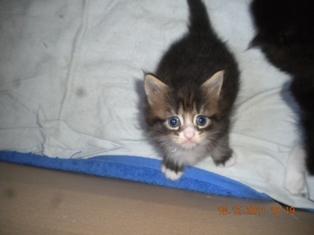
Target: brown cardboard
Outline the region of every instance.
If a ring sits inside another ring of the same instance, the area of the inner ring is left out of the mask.
[[[89,235],[106,234],[113,235],[118,234],[168,234],[175,235],[194,234],[198,235],[207,234],[299,234],[314,234],[314,214],[293,210],[287,211],[274,202],[270,203],[242,200],[231,198],[217,197],[141,184],[74,174],[22,166],[0,163],[0,234],[46,235],[51,234],[80,234]]]

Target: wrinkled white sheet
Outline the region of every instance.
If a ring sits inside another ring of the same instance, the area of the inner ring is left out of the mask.
[[[147,141],[138,121],[138,107],[139,97],[136,91],[136,81],[143,79],[143,71],[154,71],[158,61],[169,45],[186,31],[188,13],[186,1],[164,0],[155,1],[147,0],[135,0],[131,1],[117,0],[56,0],[52,1],[32,0],[2,0],[0,6],[0,149],[39,153],[64,158],[87,158],[98,155],[131,155],[158,158],[157,154]],[[290,151],[300,141],[297,133],[296,116],[280,94],[284,83],[289,81],[288,77],[267,63],[260,51],[255,49],[246,50],[254,32],[248,10],[249,1],[205,0],[216,31],[235,54],[241,70],[242,87],[238,101],[231,138],[231,143],[237,157],[237,164],[229,168],[216,168],[210,157],[196,166],[200,168],[217,173],[237,180],[271,196],[278,201],[297,207],[314,208],[314,203],[302,196],[292,196],[283,186],[285,171]]]

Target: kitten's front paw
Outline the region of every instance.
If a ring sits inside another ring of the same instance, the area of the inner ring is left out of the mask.
[[[232,150],[228,151],[227,151],[223,154],[212,154],[213,159],[216,166],[221,167],[230,167],[235,164],[236,160],[236,159],[233,154]]]
[[[216,166],[225,167],[229,167],[235,164],[236,160],[236,159],[233,153],[232,149],[225,145],[219,145],[214,149],[212,150],[211,155],[214,162]]]
[[[217,165],[218,167],[225,168],[225,167],[227,168],[231,167],[236,164],[236,157],[233,153],[233,155],[229,157],[226,161]]]
[[[162,171],[167,179],[169,179],[175,181],[181,178],[183,174],[183,171],[179,171],[177,172],[169,168],[168,168],[164,165],[163,164],[161,171],[162,169]]]

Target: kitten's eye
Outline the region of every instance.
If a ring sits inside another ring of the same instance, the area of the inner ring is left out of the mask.
[[[194,121],[194,125],[198,126],[200,128],[204,128],[208,127],[209,123],[210,125],[210,120],[207,116],[201,115],[197,115],[199,116],[196,116]]]
[[[181,125],[181,122],[179,118],[180,117],[174,116],[172,117],[171,117],[167,120],[166,124],[169,129],[178,130]]]

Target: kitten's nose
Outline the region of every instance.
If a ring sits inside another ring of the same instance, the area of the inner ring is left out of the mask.
[[[185,138],[189,139],[193,138],[194,134],[195,136],[195,131],[193,127],[188,127],[184,129],[184,133],[183,133]]]

